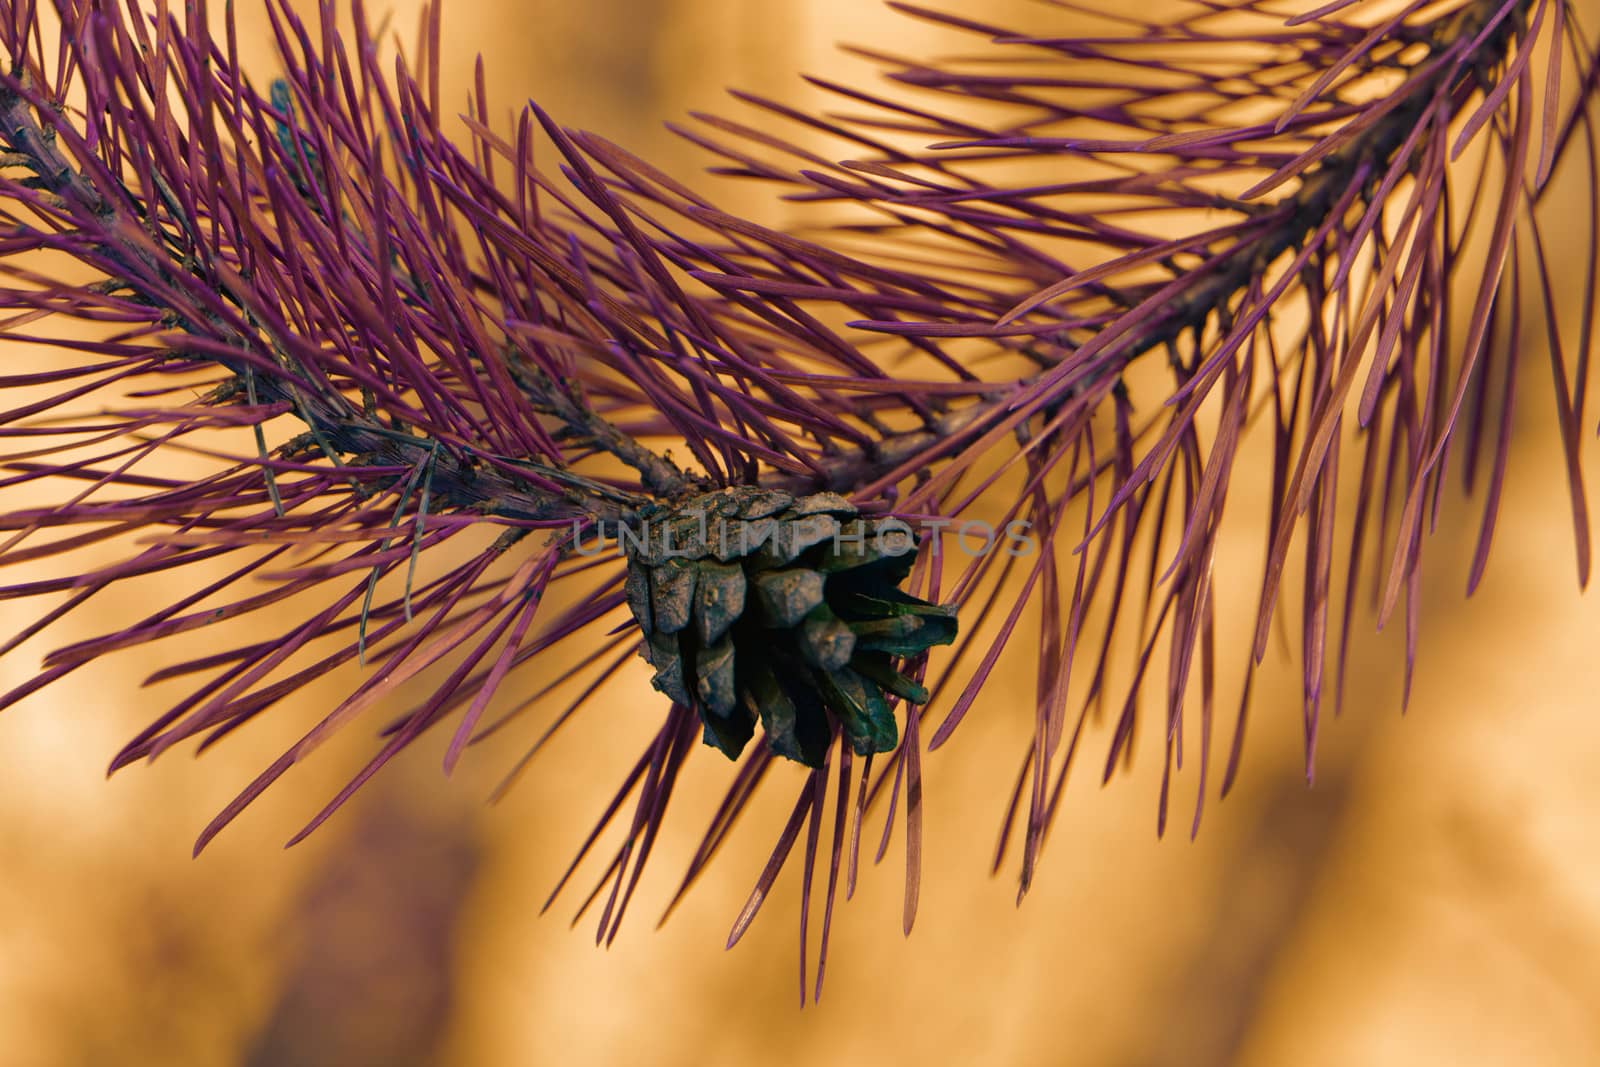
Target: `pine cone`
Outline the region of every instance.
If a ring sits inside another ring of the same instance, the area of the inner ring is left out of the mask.
[[[741,754],[759,718],[772,752],[812,767],[819,766],[832,734],[830,714],[859,755],[891,751],[899,739],[888,696],[923,705],[929,698],[928,690],[900,673],[896,661],[954,641],[958,626],[953,611],[910,596],[898,587],[909,574],[918,543],[912,529],[896,519],[862,518],[852,504],[833,493],[802,497],[756,488],[731,488],[657,510],[618,534],[628,562],[627,601],[646,641],[643,654],[655,669],[654,686],[672,699],[696,710],[705,726],[705,740],[733,759]]]

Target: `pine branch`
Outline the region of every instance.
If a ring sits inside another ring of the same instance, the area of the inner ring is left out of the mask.
[[[47,562],[51,576],[0,589],[0,597],[66,596],[0,649],[8,652],[130,577],[199,573],[191,591],[124,627],[56,651],[2,708],[109,654],[236,621],[283,601],[306,606],[293,628],[212,654],[168,656],[149,680],[189,677],[195,688],[115,757],[114,768],[196,738],[203,749],[346,663],[368,668],[358,686],[204,830],[200,846],[336,729],[403,692],[414,699],[365,770],[294,838],[314,829],[402,748],[451,719],[446,769],[567,681],[583,685],[510,777],[636,653],[654,666],[663,722],[577,859],[634,797],[631,826],[590,901],[610,885],[598,936],[614,938],[697,735],[741,764],[682,886],[703,872],[763,779],[793,775],[797,802],[731,938],[739,939],[805,830],[807,908],[830,778],[837,797],[826,904],[830,918],[847,840],[851,890],[866,813],[888,793],[886,828],[905,821],[908,930],[917,905],[922,751],[950,740],[1037,613],[1036,702],[998,853],[1018,829],[1026,891],[1091,714],[1114,701],[1105,777],[1123,763],[1160,658],[1167,764],[1158,817],[1198,703],[1197,829],[1208,785],[1217,688],[1217,550],[1230,481],[1252,422],[1273,438],[1267,553],[1223,793],[1240,766],[1251,679],[1301,547],[1300,636],[1307,769],[1327,692],[1338,698],[1360,583],[1370,577],[1380,622],[1405,607],[1408,684],[1416,649],[1423,518],[1437,508],[1449,454],[1488,483],[1472,586],[1489,558],[1529,317],[1542,319],[1566,457],[1580,582],[1589,574],[1588,512],[1580,458],[1597,279],[1590,257],[1578,330],[1560,322],[1537,207],[1553,174],[1581,140],[1597,185],[1592,115],[1600,64],[1568,0],[1341,3],[1288,19],[1256,4],[1202,5],[1164,25],[1107,13],[1103,34],[1034,35],[897,3],[902,12],[986,39],[985,55],[937,64],[877,56],[911,100],[820,82],[870,113],[826,119],[755,97],[759,126],[706,116],[683,134],[727,162],[722,172],[781,184],[793,200],[849,209],[803,237],[741,219],[617,146],[528,109],[510,131],[495,131],[479,87],[458,144],[441,127],[438,10],[430,11],[413,66],[391,71],[358,3],[347,51],[325,7],[314,33],[280,0],[265,0],[285,77],[262,94],[239,71],[230,10],[213,37],[204,3],[142,20],[106,0],[57,0],[63,47],[44,50],[36,6],[0,2],[0,270],[1,338],[68,349],[0,382],[28,394],[0,416],[0,435],[18,441],[0,484],[60,486],[57,503],[0,514],[0,563]],[[484,718],[514,672],[565,652],[565,671],[497,719]],[[975,524],[1009,532],[1028,552],[939,550]],[[855,158],[836,160],[782,140],[774,119],[847,142]],[[73,550],[137,534],[122,559],[77,574]],[[1340,453],[1361,451],[1356,513],[1341,508]],[[180,450],[212,466],[188,481],[146,467]],[[1132,680],[1114,694],[1118,639],[1134,640]],[[560,582],[579,584],[560,611],[540,607]],[[563,182],[534,165],[549,142]],[[71,323],[69,337],[33,332],[51,318]],[[1472,194],[1466,218],[1450,194],[1465,179]],[[229,451],[247,428],[254,454]]]
[[[224,347],[191,353],[194,360],[210,359],[236,375],[217,398],[224,401],[242,392],[246,376],[251,377],[252,405],[283,405],[304,423],[307,434],[279,451],[283,460],[303,459],[313,445],[329,462],[340,466],[347,457],[359,457],[357,467],[414,468],[426,458],[441,506],[526,521],[572,518],[576,513],[619,522],[643,500],[553,467],[484,452],[470,441],[399,433],[352,407],[341,394],[318,388],[298,375],[285,340],[256,320],[249,320],[263,335],[261,343],[232,329],[216,315],[200,311],[203,329],[170,307],[178,329],[219,340]],[[72,212],[90,215],[106,240],[91,243],[92,254],[115,269],[114,283],[151,307],[164,308],[164,298],[183,290],[182,263],[165,260],[145,242],[136,239],[142,225],[122,206],[103,196],[56,148],[57,127],[41,128],[33,112],[42,102],[25,98],[23,92],[0,87],[0,119],[11,166],[27,168],[36,178],[35,186]],[[535,392],[573,431],[595,441],[646,476],[646,484],[657,492],[678,493],[690,481],[680,472],[599,417],[545,377]],[[248,317],[247,280],[220,272],[203,277]],[[263,376],[258,385],[246,353],[275,364],[282,376]],[[375,488],[358,471],[353,474],[358,492],[371,493]],[[515,476],[521,470],[539,476],[536,480]]]

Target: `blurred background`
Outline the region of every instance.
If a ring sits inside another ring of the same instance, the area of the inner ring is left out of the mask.
[[[1014,867],[990,878],[988,862],[1031,716],[1028,673],[1000,675],[956,742],[925,760],[926,840],[921,907],[913,936],[900,935],[901,837],[836,918],[822,1004],[797,1011],[799,866],[785,872],[755,925],[732,953],[721,949],[793,799],[793,784],[770,789],[668,924],[652,929],[731,774],[719,757],[697,750],[627,925],[608,951],[594,947],[594,916],[569,927],[587,880],[540,917],[545,898],[637,752],[638,731],[607,747],[608,717],[636,726],[660,709],[636,669],[497,806],[486,798],[521,750],[515,742],[477,747],[450,779],[438,770],[445,734],[414,747],[335,820],[289,852],[279,846],[371,752],[371,724],[357,724],[269,793],[196,861],[189,854],[197,830],[351,681],[343,675],[196,760],[183,750],[105,780],[110,755],[167,704],[137,685],[149,664],[118,658],[72,677],[0,717],[0,1064],[498,1065],[544,1062],[741,1064],[759,1062],[1269,1065],[1600,1062],[1600,599],[1576,591],[1557,435],[1541,383],[1521,419],[1488,578],[1471,601],[1461,599],[1479,511],[1450,499],[1429,547],[1421,656],[1409,710],[1402,718],[1399,634],[1368,635],[1356,648],[1344,718],[1325,727],[1312,788],[1302,770],[1298,670],[1274,655],[1258,687],[1241,784],[1224,804],[1210,803],[1199,838],[1154,835],[1161,737],[1143,730],[1133,771],[1100,790],[1093,774],[1077,775],[1030,896],[1016,907]],[[806,107],[838,106],[798,79],[801,71],[867,84],[872,67],[835,51],[839,39],[921,56],[951,49],[954,38],[864,0],[462,0],[446,7],[447,99],[464,101],[479,50],[500,115],[531,95],[565,122],[598,130],[739,210],[780,225],[790,216],[761,189],[695,177],[705,159],[660,125],[697,108],[741,114],[722,88],[737,86]],[[25,681],[47,646],[36,642],[0,663],[1,688]],[[1038,5],[987,0],[984,18],[1035,26]],[[1259,516],[1266,489],[1239,474],[1231,510]],[[0,632],[31,622],[36,604],[3,602]],[[244,42],[266,40],[249,0],[238,5]],[[1255,537],[1221,571],[1254,574]],[[1249,618],[1226,623],[1222,648],[1242,650]],[[415,3],[396,2],[396,27],[415,25]]]

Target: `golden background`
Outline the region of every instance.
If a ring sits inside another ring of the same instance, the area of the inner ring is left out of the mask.
[[[136,1064],[1001,1063],[1244,1065],[1580,1064],[1600,1062],[1600,599],[1577,594],[1554,420],[1533,367],[1488,577],[1472,601],[1462,599],[1478,504],[1450,502],[1429,545],[1422,652],[1409,713],[1399,715],[1398,633],[1366,638],[1356,651],[1345,717],[1325,728],[1313,789],[1301,770],[1297,669],[1274,655],[1258,692],[1241,786],[1224,804],[1211,803],[1198,840],[1154,837],[1160,737],[1144,730],[1134,771],[1101,791],[1091,774],[1078,774],[1030,895],[1016,908],[1013,867],[991,879],[987,863],[1030,717],[1031,682],[1000,676],[955,743],[925,761],[926,857],[917,929],[900,936],[901,837],[836,918],[823,1002],[797,1010],[797,862],[734,952],[721,947],[786,813],[793,787],[770,789],[668,925],[652,929],[728,775],[719,759],[698,751],[627,924],[609,951],[593,947],[593,916],[568,929],[585,881],[541,918],[543,900],[637,751],[638,729],[608,748],[607,734],[660,712],[637,670],[497,806],[484,799],[519,751],[516,744],[475,748],[452,779],[439,773],[443,734],[418,745],[332,823],[287,853],[279,847],[371,751],[371,722],[359,724],[276,787],[197,861],[188,856],[196,830],[351,680],[344,675],[197,760],[182,751],[104,779],[109,756],[163,706],[164,693],[136,688],[150,664],[126,656],[79,673],[0,717],[0,1065]],[[796,72],[867,84],[871,67],[833,51],[840,38],[919,56],[949,49],[950,37],[865,0],[460,0],[446,9],[447,99],[463,101],[480,50],[498,112],[532,95],[565,122],[597,129],[741,210],[781,223],[786,215],[759,190],[695,177],[705,158],[660,128],[693,108],[738,112],[720,89],[735,85],[806,106],[829,106]],[[47,645],[37,640],[0,663],[4,689],[27,679]],[[1028,25],[1036,5],[988,0],[983,17]],[[1256,517],[1266,489],[1239,475],[1232,509]],[[0,602],[0,633],[25,626],[39,606]],[[242,0],[243,41],[266,41],[253,0]],[[1192,770],[1179,778],[1178,825],[1185,829]],[[1252,575],[1252,546],[1240,545],[1230,573]],[[1224,649],[1238,650],[1248,619],[1225,626]],[[415,25],[415,3],[397,3],[396,27]]]

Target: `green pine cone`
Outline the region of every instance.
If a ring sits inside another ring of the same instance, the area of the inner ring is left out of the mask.
[[[781,492],[746,487],[723,490],[655,511],[620,536],[628,560],[627,601],[645,639],[643,654],[655,669],[654,686],[675,701],[694,707],[703,722],[705,741],[734,759],[741,754],[759,720],[772,752],[812,767],[819,766],[836,724],[859,755],[891,751],[898,744],[898,728],[889,700],[926,704],[929,691],[900,672],[896,661],[954,641],[958,624],[952,610],[920,600],[899,588],[911,570],[917,545],[911,530],[899,521],[861,517],[852,505],[833,493],[797,498]]]

